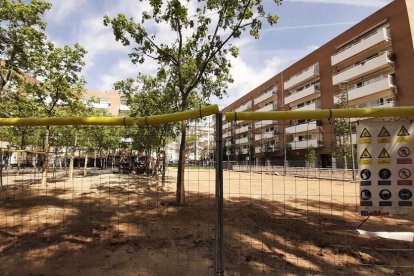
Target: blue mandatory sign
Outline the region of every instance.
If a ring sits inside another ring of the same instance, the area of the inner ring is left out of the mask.
[[[389,179],[391,176],[391,171],[389,169],[385,168],[383,170],[382,168],[379,172],[379,177],[382,179]]]
[[[362,180],[366,180],[370,178],[371,176],[371,171],[367,169],[363,169],[362,171],[361,169],[360,176]]]

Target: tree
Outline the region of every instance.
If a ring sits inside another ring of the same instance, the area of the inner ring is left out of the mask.
[[[140,74],[135,80],[130,78],[126,80],[115,83],[115,88],[121,92],[126,97],[128,105],[131,107],[130,116],[137,117],[151,116],[152,115],[174,113],[177,109],[176,103],[174,99],[176,91],[167,80],[170,76],[166,73],[155,77]],[[153,150],[156,154],[156,159],[153,165],[153,174],[158,180],[158,172],[161,165],[160,160],[165,161],[165,155],[164,148],[168,142],[177,137],[177,124],[161,124],[163,125],[141,127],[128,132],[133,139],[133,147],[142,152],[146,152],[147,156],[151,156]],[[163,163],[162,179],[164,184],[165,176],[165,163]]]
[[[335,119],[334,130],[336,141],[335,147],[333,151],[333,157],[337,160],[341,160],[344,164],[346,170],[348,166],[347,162],[351,157],[352,151],[352,147],[350,139],[351,130],[350,126],[349,121],[343,118]],[[347,92],[344,88],[337,96],[338,99],[335,105],[336,108],[348,108],[348,101]]]
[[[80,45],[75,44],[73,48],[66,46],[62,48],[56,47],[51,43],[48,43],[48,48],[43,58],[41,65],[37,71],[37,77],[43,81],[27,82],[24,83],[24,89],[33,100],[39,112],[36,116],[53,117],[69,113],[75,114],[84,108],[81,98],[83,93],[84,80],[80,73],[84,65],[83,59],[86,52]],[[42,185],[46,185],[47,174],[49,163],[49,145],[50,127],[46,127],[44,139],[44,149],[45,155],[43,164]]]
[[[317,160],[315,148],[313,145],[309,145],[307,148],[305,155],[305,159],[306,161],[309,165],[309,167],[313,167],[312,166]]]
[[[27,74],[32,73],[37,69],[43,52],[46,36],[43,32],[45,29],[46,24],[42,21],[41,16],[46,11],[51,8],[51,4],[40,0],[33,0],[27,4],[20,0],[0,0],[0,99],[6,87],[10,86],[10,82],[19,81],[30,79]]]
[[[150,10],[143,11],[141,18],[137,21],[120,13],[115,19],[105,16],[104,21],[105,26],[111,25],[116,39],[128,47],[132,42],[134,46],[130,56],[133,63],[142,63],[149,59],[158,62],[158,75],[162,75],[166,71],[170,72],[170,81],[178,93],[176,100],[179,110],[183,111],[192,107],[189,99],[197,98],[207,101],[213,96],[221,97],[225,94],[227,83],[233,81],[229,73],[231,66],[228,56],[237,57],[239,52],[237,47],[231,44],[234,39],[240,37],[244,31],[249,30],[250,35],[257,39],[264,21],[274,26],[278,19],[277,15],[267,14],[261,0],[235,0],[219,1],[215,0],[197,1],[195,10],[191,12],[188,8],[190,0],[153,1],[149,0]],[[182,122],[177,179],[177,191],[176,198],[178,206],[184,204],[184,160],[187,124]],[[155,24],[167,24],[175,35],[171,35],[171,43],[160,42],[156,36],[150,33],[151,27]],[[280,4],[282,0],[274,0],[275,4]],[[211,16],[212,14],[217,15],[214,21]]]

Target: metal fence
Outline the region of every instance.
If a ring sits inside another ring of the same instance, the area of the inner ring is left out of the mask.
[[[0,128],[2,187],[0,193],[0,274],[9,275],[31,274],[36,275],[97,275],[309,275],[412,275],[414,251],[413,243],[359,235],[356,229],[371,231],[414,232],[413,218],[363,217],[357,213],[360,200],[358,162],[354,162],[354,171],[350,159],[328,163],[325,156],[332,154],[337,134],[332,129],[321,134],[320,129],[328,129],[332,123],[325,121],[315,129],[287,134],[284,130],[292,125],[272,123],[278,130],[270,135],[267,127],[255,121],[232,122],[231,127],[223,126],[223,116],[218,114],[216,120],[188,122],[184,181],[186,203],[182,206],[176,205],[177,155],[178,143],[172,143],[165,147],[165,178],[163,182],[162,169],[156,174],[138,164],[148,162],[147,158],[133,159],[143,154],[125,139],[115,147],[103,149],[82,147],[79,139],[77,145],[54,145],[60,138],[51,129],[51,143],[49,158],[49,171],[46,184],[42,186],[43,138],[37,142],[31,141],[24,149],[6,133],[9,127]],[[43,133],[45,127],[29,127],[32,133]],[[314,148],[316,161],[309,154],[313,140],[317,140]],[[128,127],[109,127],[114,133]],[[298,145],[307,145],[301,148],[290,148]],[[143,132],[152,126],[143,126]],[[239,131],[247,124],[246,131]],[[86,134],[93,127],[86,127]],[[70,169],[73,163],[73,178]],[[304,123],[313,126],[313,122]]]

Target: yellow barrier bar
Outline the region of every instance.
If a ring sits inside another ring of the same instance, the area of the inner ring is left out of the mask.
[[[356,118],[371,117],[405,117],[414,116],[414,107],[408,107],[364,108],[334,109],[332,109],[297,111],[250,112],[226,112],[225,115],[227,121],[243,120],[289,120],[312,119]]]
[[[206,107],[182,112],[144,117],[135,118],[129,117],[62,117],[40,118],[0,118],[0,126],[53,126],[76,125],[94,125],[117,126],[141,126],[175,122],[201,118],[207,116],[219,113],[219,109],[217,105],[212,105]]]
[[[45,154],[45,152],[36,151],[26,150],[22,150],[6,149],[0,149],[0,151],[5,152],[18,152],[16,153],[23,152],[37,154]]]

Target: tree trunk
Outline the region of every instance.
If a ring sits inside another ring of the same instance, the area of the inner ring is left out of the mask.
[[[84,166],[83,175],[86,176],[87,176],[87,170],[88,156],[88,152],[87,150],[85,155],[84,162]]]
[[[78,136],[76,131],[75,133],[74,145],[71,151],[69,166],[69,179],[72,180],[73,180],[74,176],[74,161],[76,149]]]
[[[176,199],[176,203],[179,207],[185,204],[185,197],[184,180],[185,160],[185,156],[186,134],[186,123],[182,121],[181,132],[181,139],[179,151],[178,169],[177,172],[177,184]]]
[[[48,173],[49,161],[49,141],[50,129],[48,125],[46,128],[44,143],[44,161],[42,175],[41,183],[42,187],[46,187],[47,177]]]
[[[165,187],[165,183],[166,171],[166,154],[164,149],[163,152],[163,157],[162,172],[162,186]]]

